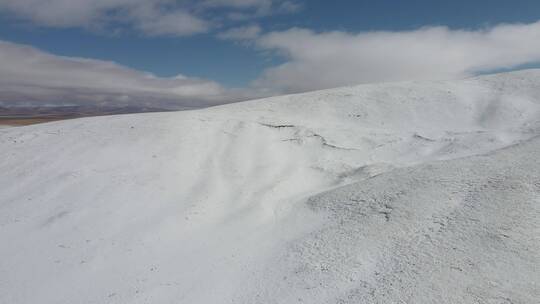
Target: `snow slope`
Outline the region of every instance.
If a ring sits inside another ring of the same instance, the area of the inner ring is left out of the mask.
[[[540,213],[540,138],[540,70],[532,70],[457,81],[397,83],[356,86],[252,101],[193,111],[88,118],[0,130],[0,303],[400,303],[534,303],[540,296]]]

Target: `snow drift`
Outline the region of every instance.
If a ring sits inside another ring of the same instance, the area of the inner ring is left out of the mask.
[[[366,85],[251,101],[194,111],[97,117],[0,130],[0,303],[379,303],[402,302],[419,303],[534,302],[540,295],[539,277],[540,251],[540,139],[540,71],[532,70],[457,81],[417,82]]]

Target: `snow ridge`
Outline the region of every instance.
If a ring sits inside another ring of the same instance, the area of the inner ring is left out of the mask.
[[[372,84],[264,99],[192,111],[96,117],[0,130],[0,303],[295,303],[374,303],[405,302],[422,303],[533,302],[540,294],[537,283],[539,258],[539,196],[540,71],[532,70],[453,81]]]

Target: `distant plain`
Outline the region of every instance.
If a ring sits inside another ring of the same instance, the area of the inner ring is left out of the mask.
[[[23,126],[36,124],[49,122],[73,118],[75,117],[69,117],[65,116],[67,117],[23,117],[25,118],[17,117],[0,117],[0,126]]]

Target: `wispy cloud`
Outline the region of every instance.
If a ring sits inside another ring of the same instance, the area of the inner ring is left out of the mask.
[[[225,7],[246,8],[269,9],[275,1],[269,0],[202,0],[200,2],[202,6],[211,7]]]
[[[125,27],[134,29],[150,35],[163,34],[181,36],[207,32],[211,27],[211,23],[193,14],[187,6],[181,6],[173,5],[173,1],[161,0],[95,0],[91,1],[83,0],[50,0],[45,2],[40,0],[20,0],[16,1],[0,0],[0,10],[10,14],[17,18],[31,23],[38,26],[68,28],[77,27],[102,30],[111,28],[115,29]]]
[[[390,81],[461,78],[481,72],[503,68],[510,68],[523,64],[540,61],[540,22],[529,24],[505,24],[479,30],[452,30],[445,27],[427,27],[412,31],[392,32],[387,31],[354,33],[336,31],[320,33],[305,29],[291,29],[286,31],[268,33],[255,40],[257,46],[266,51],[274,51],[288,59],[284,64],[269,69],[255,82],[256,86],[275,89],[287,92],[295,92],[363,83]]]
[[[239,10],[252,10],[251,14],[252,13],[256,13],[253,15],[268,15],[272,13],[291,13],[296,12],[302,8],[301,3],[291,0],[204,0],[199,2],[199,7],[226,8],[234,8]]]
[[[262,30],[259,25],[250,25],[246,26],[233,28],[219,34],[218,33],[218,38],[225,40],[252,40],[256,38],[261,34]]]
[[[250,98],[256,95],[243,90],[228,89],[213,81],[188,77],[181,75],[171,78],[161,78],[148,73],[137,71],[111,62],[79,58],[56,56],[28,46],[0,41],[0,104],[7,105],[19,104],[52,105],[91,105],[122,106],[151,106],[166,109],[175,109],[187,107],[199,107],[225,103]]]
[[[275,13],[294,12],[301,6],[295,2],[288,0],[188,0],[184,1],[164,0],[19,0],[0,0],[0,11],[16,19],[28,22],[36,26],[64,28],[83,28],[98,31],[111,31],[134,30],[146,35],[153,35],[184,36],[205,33],[224,25],[224,21],[234,19],[246,20],[269,15]]]

